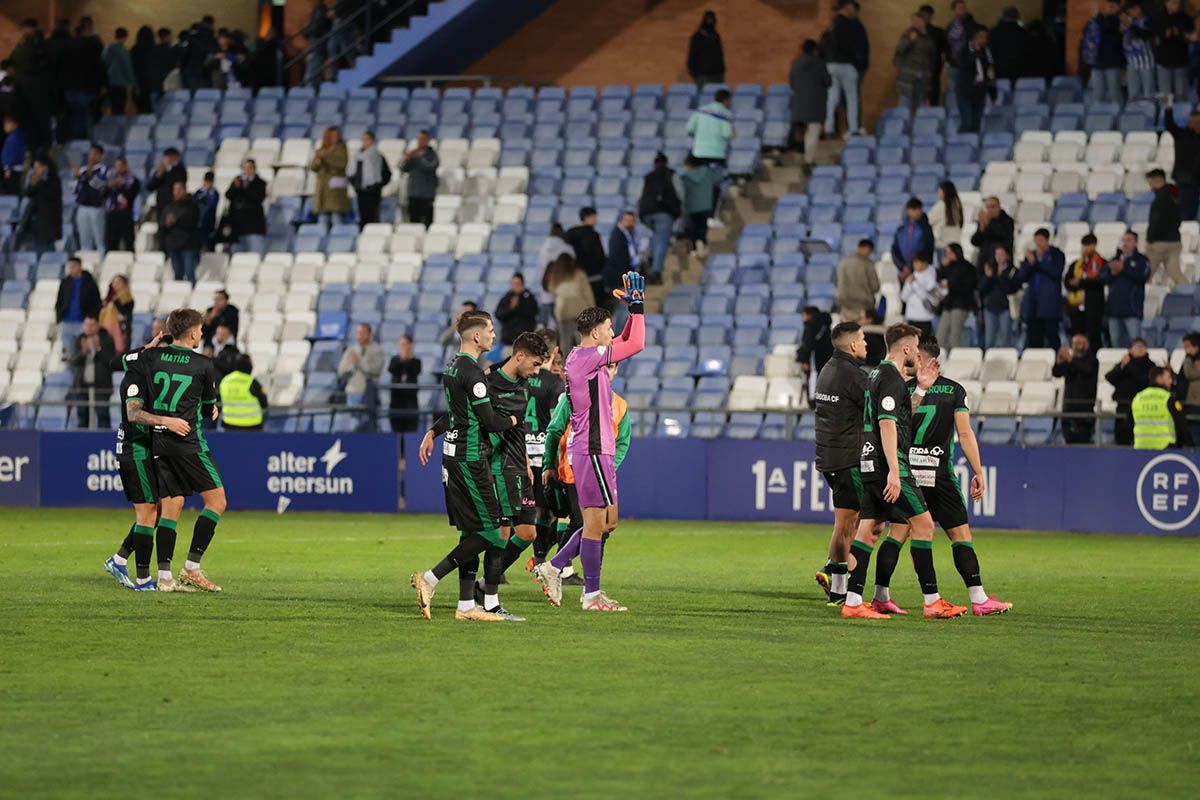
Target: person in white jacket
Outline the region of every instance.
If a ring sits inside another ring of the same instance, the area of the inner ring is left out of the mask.
[[[938,187],[939,200],[928,213],[928,219],[934,236],[936,248],[943,251],[949,244],[960,243],[964,218],[962,205],[955,186],[951,181],[944,181]]]
[[[925,334],[931,334],[933,330],[933,321],[936,315],[941,298],[941,290],[937,281],[936,272],[925,259],[918,257],[912,261],[913,271],[906,280],[901,292],[901,298],[904,303],[906,321],[918,328]]]

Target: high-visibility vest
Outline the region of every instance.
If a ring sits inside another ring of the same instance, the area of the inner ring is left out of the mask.
[[[1133,432],[1135,449],[1163,450],[1175,443],[1175,423],[1170,411],[1170,403],[1174,401],[1170,393],[1160,386],[1151,386],[1138,393],[1133,399],[1131,408],[1134,424]]]
[[[569,461],[567,446],[571,430],[569,422],[559,442],[559,458],[557,475],[559,482],[566,484],[575,484],[574,474]],[[618,394],[613,391],[613,401],[612,406],[614,437],[618,436],[620,424],[628,412],[628,403]]]
[[[254,379],[251,375],[244,372],[235,371],[227,375],[220,383],[219,390],[222,406],[222,423],[227,427],[253,427],[263,423],[263,414],[260,401],[249,391]]]

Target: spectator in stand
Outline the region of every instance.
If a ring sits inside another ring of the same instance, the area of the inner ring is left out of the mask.
[[[171,30],[164,27],[157,30],[157,41],[150,55],[148,66],[148,86],[149,96],[147,101],[151,109],[163,93],[165,80],[179,66],[179,51],[173,46]]]
[[[83,330],[84,319],[98,317],[101,309],[101,300],[97,284],[92,274],[84,269],[80,259],[73,256],[67,260],[65,276],[61,279],[56,300],[56,320],[60,325],[60,337],[65,348],[72,348]]]
[[[472,301],[464,301],[448,327],[444,329],[439,337],[439,341],[443,347],[447,346],[456,341],[457,333],[456,327],[459,320],[465,314],[478,310],[478,304]]]
[[[31,241],[33,251],[39,253],[52,252],[55,248],[55,243],[62,238],[62,185],[54,163],[47,154],[42,153],[35,157],[27,181],[25,193],[28,200],[22,220],[21,230]]]
[[[960,73],[963,69],[963,52],[968,46],[974,32],[978,27],[973,17],[967,9],[965,0],[954,0],[951,4],[952,18],[946,29],[946,43],[948,63],[946,96],[948,106],[958,108],[961,117],[963,108],[958,104]]]
[[[936,248],[945,249],[948,245],[961,242],[964,219],[963,208],[954,183],[950,181],[945,181],[938,185],[938,200],[928,214],[928,219]]]
[[[1089,22],[1085,30],[1085,49],[1095,53],[1094,64],[1091,74],[1091,98],[1094,103],[1111,102],[1120,104],[1123,100],[1121,85],[1121,71],[1125,65],[1125,55],[1120,16],[1120,4],[1115,0],[1101,0],[1098,12]]]
[[[642,221],[651,228],[653,236],[651,250],[651,273],[648,280],[651,285],[661,285],[663,281],[662,273],[665,265],[665,260],[670,247],[673,228],[682,211],[682,206],[676,186],[677,174],[669,168],[666,155],[660,152],[655,155],[653,170],[644,177],[642,190],[638,205],[638,211]]]
[[[861,311],[874,312],[877,306],[877,299],[881,284],[872,255],[874,250],[874,243],[868,239],[863,239],[858,242],[855,252],[843,258],[837,266],[835,274],[837,307],[843,320],[858,320]]]
[[[1150,18],[1144,14],[1140,0],[1132,0],[1125,6],[1125,13],[1122,19],[1122,32],[1128,93],[1126,97],[1130,100],[1152,97],[1155,93],[1156,69],[1152,45],[1153,31]]]
[[[106,71],[102,60],[103,46],[95,31],[90,17],[83,17],[65,51],[62,70],[64,94],[67,110],[67,139],[90,139],[100,91],[104,84]]]
[[[1098,362],[1085,334],[1077,332],[1072,335],[1070,347],[1063,346],[1058,351],[1052,373],[1053,377],[1064,379],[1062,410],[1064,414],[1094,414],[1097,391]],[[1093,418],[1065,418],[1060,422],[1066,444],[1093,444],[1095,422]]]
[[[716,29],[717,22],[715,12],[705,10],[698,30],[690,37],[687,61],[688,72],[699,88],[710,83],[725,83],[725,65],[721,38]]]
[[[1029,50],[1030,36],[1021,23],[1019,10],[1014,5],[1003,9],[999,22],[989,33],[988,40],[995,62],[996,78],[1014,81],[1026,74],[1027,66],[1025,62]]]
[[[1021,302],[1021,316],[1026,328],[1025,348],[1050,347],[1056,349],[1060,346],[1059,330],[1062,314],[1061,284],[1065,265],[1065,257],[1062,251],[1050,244],[1050,231],[1042,227],[1034,233],[1034,246],[1027,250],[1017,278],[1027,288]]]
[[[234,371],[240,352],[235,343],[233,333],[226,323],[222,322],[215,325],[215,331],[210,340],[206,340],[207,348],[212,351],[208,354],[213,362],[214,369],[219,379]]]
[[[538,263],[543,272],[563,254],[569,255],[574,260],[575,254],[574,249],[566,240],[566,233],[561,223],[555,222],[551,225],[550,233],[539,248],[538,257]]]
[[[1020,289],[1016,268],[1009,256],[1009,246],[998,244],[992,248],[992,255],[982,266],[982,276],[979,283],[984,322],[984,349],[1012,346],[1012,319],[1009,297]]]
[[[337,373],[342,382],[348,403],[355,405],[361,404],[374,394],[376,385],[384,367],[384,355],[380,345],[373,340],[371,326],[363,322],[358,326],[356,343],[347,348],[339,364]]]
[[[1150,265],[1152,280],[1160,265],[1168,278],[1176,285],[1188,283],[1181,269],[1182,245],[1180,231],[1181,219],[1174,189],[1167,184],[1165,172],[1158,167],[1146,173],[1147,184],[1154,195],[1148,219],[1146,254]]]
[[[930,262],[922,253],[912,258],[911,269],[904,280],[901,292],[901,298],[904,304],[904,313],[906,321],[918,328],[925,334],[933,334],[933,320],[945,293],[939,285],[936,271],[931,267]]]
[[[246,159],[242,165],[242,171],[231,183],[224,196],[230,202],[226,213],[231,236],[237,251],[261,253],[266,250],[266,221],[263,206],[267,191],[266,183],[257,175],[256,162],[252,159]]]
[[[319,219],[329,224],[337,223],[349,211],[348,182],[346,175],[348,160],[348,151],[338,128],[331,126],[325,130],[320,146],[314,152],[309,167],[316,175],[316,186],[314,192],[312,209]]]
[[[703,258],[707,251],[707,233],[710,217],[714,215],[715,198],[719,196],[723,177],[721,173],[708,164],[699,162],[689,153],[684,162],[686,169],[682,177],[684,193],[683,208],[687,223],[687,232],[691,254]]]
[[[438,184],[437,171],[440,161],[437,152],[430,144],[430,134],[428,130],[421,130],[418,135],[415,146],[405,153],[401,161],[400,171],[408,175],[407,188],[409,222],[424,224],[427,229],[433,223],[434,205]]]
[[[237,88],[241,86],[240,74],[245,56],[239,49],[228,31],[223,30],[218,33],[216,51],[210,54],[205,61],[205,66],[209,73],[212,87],[223,91],[230,88]]]
[[[235,341],[239,330],[239,313],[238,308],[230,304],[228,294],[224,289],[214,292],[212,305],[206,309],[202,333],[204,341],[212,341],[219,326],[223,325],[228,328]]]
[[[0,195],[14,195],[20,193],[22,179],[25,173],[27,153],[24,134],[16,117],[11,114],[4,114],[3,121],[4,138],[2,148],[0,148]]]
[[[1180,218],[1185,221],[1195,220],[1200,202],[1200,109],[1192,111],[1188,118],[1185,126],[1179,126],[1174,117],[1172,98],[1168,97],[1164,114],[1164,128],[1172,135],[1175,146],[1175,157],[1172,175],[1178,190]]]
[[[935,11],[931,5],[926,4],[921,6],[917,13],[925,20],[926,31],[934,46],[933,62],[931,66],[928,99],[928,104],[932,106],[941,105],[942,70],[949,52],[949,45],[946,30],[934,24]]]
[[[887,357],[887,348],[885,338],[884,318],[876,311],[863,311],[857,320],[862,327],[866,339],[867,349],[867,354],[864,360],[864,365],[870,368],[877,366]]]
[[[188,32],[184,46],[181,68],[182,78],[186,89],[211,88],[211,73],[206,67],[209,57],[219,49],[214,31],[215,25],[213,17],[206,14],[199,23],[194,24]]]
[[[88,316],[83,321],[81,334],[74,340],[71,362],[73,373],[73,385],[70,399],[79,403],[77,410],[78,428],[111,428],[109,405],[112,392],[112,363],[118,355],[112,338],[107,331],[101,328],[95,316]]]
[[[399,338],[397,355],[391,358],[387,367],[392,383],[407,385],[402,387],[393,386],[390,391],[389,404],[389,418],[391,430],[399,434],[416,431],[417,427],[418,391],[416,387],[422,368],[422,361],[414,356],[412,338],[406,335]]]
[[[960,53],[956,80],[957,102],[961,117],[959,131],[965,133],[979,133],[988,98],[995,100],[997,95],[995,65],[988,42],[988,30],[980,26],[971,33],[968,45]]]
[[[119,354],[126,352],[132,339],[131,327],[135,303],[126,275],[116,275],[110,282],[98,318],[101,327],[107,331],[113,340],[115,350]]]
[[[630,271],[641,272],[642,262],[642,243],[638,241],[636,227],[636,218],[632,211],[624,211],[610,235],[607,259],[604,270],[602,284],[602,305],[613,309],[613,330],[622,330],[629,313],[625,303],[613,301],[612,291],[622,286],[622,274]]]
[[[154,31],[149,25],[142,25],[135,34],[135,42],[129,53],[136,84],[135,100],[138,114],[148,114],[153,112],[153,99],[155,88],[152,75],[152,61],[155,45]],[[161,80],[156,86],[161,89]]]
[[[324,0],[318,0],[312,9],[308,24],[304,30],[308,47],[312,48],[306,57],[305,68],[304,84],[316,87],[320,84],[324,74],[328,48],[326,38],[332,30],[332,21]]]
[[[811,172],[811,168],[816,162],[817,153],[823,122],[826,116],[826,108],[831,80],[828,70],[815,41],[810,38],[803,43],[801,54],[792,62],[789,78],[791,93],[790,107],[792,128],[791,142],[803,144],[803,162],[806,173]]]
[[[105,230],[105,196],[107,188],[108,170],[103,162],[104,150],[100,145],[94,144],[89,148],[86,163],[79,168],[74,189],[76,200],[75,228],[80,250],[97,250],[103,259],[106,247]]]
[[[923,105],[930,92],[931,75],[936,55],[936,44],[928,33],[925,17],[918,13],[910,17],[910,27],[902,33],[895,49],[894,63],[898,70],[896,81],[897,106],[913,111]]]
[[[161,228],[164,209],[172,202],[174,196],[174,184],[182,182],[186,187],[187,171],[182,162],[179,151],[173,147],[169,147],[164,150],[152,176],[148,178],[145,189],[156,192],[156,206],[159,224]]]
[[[957,243],[951,243],[945,248],[942,265],[937,272],[938,283],[944,292],[937,331],[937,338],[943,347],[949,349],[970,344],[963,336],[967,318],[975,313],[977,307],[978,285],[978,273],[975,267],[965,259],[961,245]]]
[[[1200,443],[1200,332],[1191,332],[1183,337],[1183,348],[1185,356],[1177,376],[1176,387],[1176,396],[1184,406],[1184,411],[1188,418],[1188,424],[1193,444]]]
[[[509,290],[498,303],[494,315],[501,324],[501,341],[507,345],[512,345],[520,334],[536,330],[539,304],[535,296],[526,286],[523,273],[517,272],[512,277]]]
[[[1028,27],[1028,48],[1026,52],[1026,76],[1041,78],[1048,83],[1054,76],[1064,74],[1064,59],[1057,40],[1047,25],[1041,20],[1033,20]]]
[[[49,46],[38,29],[37,20],[25,19],[19,25],[21,37],[8,59],[9,69],[13,76],[13,84],[17,114],[27,135],[26,145],[32,152],[52,145],[50,119],[54,116],[57,94],[55,83],[54,65],[58,62],[51,59],[48,52]]]
[[[1154,40],[1157,44],[1154,53],[1158,82],[1158,94],[1186,98],[1190,97],[1188,75],[1189,53],[1189,39],[1194,30],[1194,19],[1183,9],[1180,0],[1165,0],[1162,11],[1153,22]]]
[[[797,351],[797,360],[806,378],[811,375],[818,374],[832,356],[833,348],[831,337],[832,316],[815,306],[806,306],[802,310],[803,327],[800,344]]]
[[[1105,379],[1114,387],[1113,398],[1117,402],[1115,432],[1115,444],[1127,446],[1133,444],[1133,424],[1131,412],[1131,405],[1133,398],[1150,384],[1150,371],[1156,367],[1149,357],[1147,345],[1144,339],[1138,337],[1131,341],[1126,356],[1106,374]]]
[[[1067,304],[1071,334],[1083,334],[1087,337],[1090,350],[1094,353],[1102,346],[1102,332],[1104,325],[1105,292],[1102,274],[1105,264],[1104,260],[1096,250],[1097,238],[1090,233],[1081,238],[1081,256],[1067,269],[1064,278],[1064,285],[1067,290]]]
[[[558,327],[560,351],[565,355],[576,345],[577,321],[578,314],[594,304],[594,297],[586,274],[569,254],[562,254],[548,267],[543,278],[543,288],[554,296],[554,312]]]
[[[106,71],[110,112],[114,115],[124,116],[129,97],[137,82],[130,51],[126,47],[128,32],[124,27],[118,27],[114,34],[114,41],[104,48],[102,58]]]
[[[269,408],[268,398],[260,382],[252,376],[253,364],[251,356],[239,353],[233,365],[233,369],[221,378],[218,387],[221,411],[221,424],[225,431],[263,431],[264,412]]]
[[[990,196],[984,199],[977,218],[977,229],[970,241],[977,249],[977,264],[982,268],[984,264],[993,261],[993,253],[996,247],[1003,246],[1009,255],[1013,250],[1015,224],[1012,218],[1002,209],[998,197]]]
[[[140,181],[129,169],[125,158],[120,156],[114,160],[113,167],[108,176],[104,202],[105,220],[105,249],[111,251],[133,251],[135,238],[133,211],[141,186]]]
[[[846,135],[866,133],[861,124],[860,88],[869,65],[870,47],[866,29],[858,18],[860,8],[857,0],[838,0],[832,23],[823,38],[824,50],[831,81],[827,98],[824,130],[827,137],[836,134],[836,112],[843,99],[846,107]]]
[[[895,231],[891,253],[893,262],[900,274],[902,280],[906,279],[911,272],[913,261],[919,257],[928,264],[933,260],[934,236],[920,199],[913,197],[907,201],[905,209],[905,220]]]
[[[583,207],[579,213],[580,224],[568,230],[565,237],[566,242],[572,247],[576,261],[584,270],[592,286],[596,305],[607,306],[603,290],[603,278],[607,257],[602,240],[596,229],[598,218],[597,209],[590,207]]]
[[[1149,260],[1137,249],[1138,235],[1132,231],[1127,231],[1123,236],[1120,250],[1101,272],[1101,279],[1108,288],[1106,315],[1111,347],[1124,347],[1140,336],[1144,307],[1145,286],[1150,276]]]
[[[196,270],[199,258],[200,240],[199,224],[200,213],[195,199],[187,194],[186,185],[181,182],[174,184],[174,199],[163,209],[162,248],[170,259],[175,280],[187,280],[194,285],[196,280]]]
[[[215,177],[213,171],[206,171],[203,177],[202,185],[193,195],[199,213],[199,229],[198,246],[207,252],[213,249],[217,222],[216,217],[217,208],[220,202],[220,193],[215,187]]]
[[[281,56],[281,44],[277,28],[272,27],[267,30],[266,35],[258,39],[245,65],[247,77],[256,90],[264,87],[281,85],[281,79],[283,63]]]
[[[361,230],[365,225],[378,222],[382,191],[391,178],[391,173],[386,161],[377,148],[374,132],[366,130],[362,135],[362,148],[355,157],[351,180],[356,192]]]
[[[696,159],[724,167],[727,162],[729,144],[734,135],[733,120],[731,109],[731,93],[726,89],[721,89],[716,92],[713,102],[706,104],[691,114],[686,125],[686,133],[693,138],[691,153]]]

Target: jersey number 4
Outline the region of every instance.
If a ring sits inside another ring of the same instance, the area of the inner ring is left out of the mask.
[[[163,371],[158,371],[153,376],[154,385],[161,387],[157,397],[154,401],[153,406],[154,410],[175,413],[180,400],[185,392],[192,382],[192,375],[170,374]],[[167,396],[170,392],[172,384],[177,384],[176,388],[168,403]]]

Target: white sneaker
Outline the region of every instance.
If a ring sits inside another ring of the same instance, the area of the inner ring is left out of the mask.
[[[722,229],[726,227],[719,217],[710,217],[708,221],[708,227],[711,229]]]
[[[590,599],[581,598],[581,603],[583,611],[616,612],[627,612],[628,608],[611,599],[604,592],[600,592]]]
[[[545,595],[554,606],[560,606],[562,598],[562,574],[549,560],[534,567],[534,573],[541,584]]]

